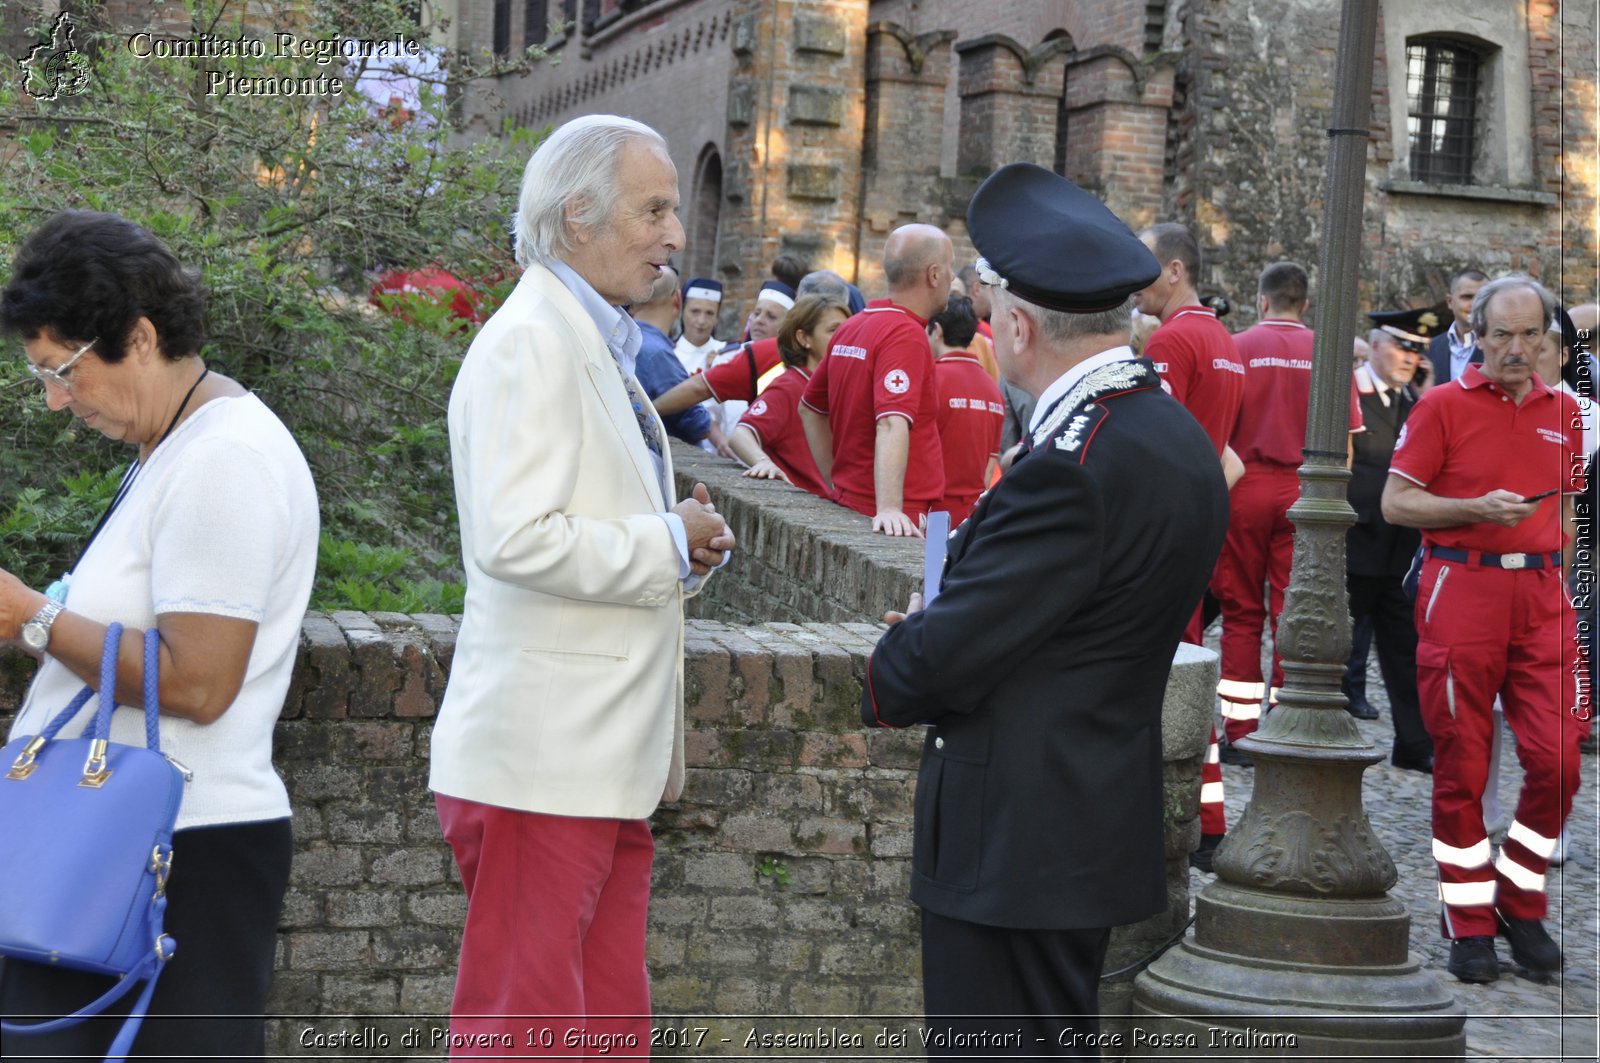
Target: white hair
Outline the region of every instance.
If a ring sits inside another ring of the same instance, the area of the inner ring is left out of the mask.
[[[1042,339],[1051,344],[1063,344],[1084,336],[1118,335],[1126,342],[1131,341],[1134,303],[1132,295],[1127,296],[1120,304],[1107,310],[1085,313],[1066,312],[1042,307],[1019,296],[1012,289],[990,286],[991,301],[999,296],[999,305],[1003,307],[1009,302],[1024,307],[1037,324]]]
[[[529,160],[524,171],[513,228],[517,263],[525,268],[572,248],[567,226],[569,205],[574,207],[571,219],[583,228],[606,223],[613,216],[620,193],[617,159],[623,147],[632,140],[643,140],[666,149],[666,143],[657,131],[635,120],[612,115],[588,115],[565,123],[540,144]]]

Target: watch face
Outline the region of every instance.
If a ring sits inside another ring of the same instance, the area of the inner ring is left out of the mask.
[[[22,626],[21,633],[22,639],[26,645],[35,650],[40,651],[44,650],[48,644],[49,638],[49,628],[45,625],[36,621],[30,621]]]

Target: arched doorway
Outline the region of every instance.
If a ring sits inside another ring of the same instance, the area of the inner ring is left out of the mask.
[[[687,236],[687,275],[716,278],[717,252],[722,197],[723,169],[719,153],[714,145],[708,144],[702,151],[696,165]]]

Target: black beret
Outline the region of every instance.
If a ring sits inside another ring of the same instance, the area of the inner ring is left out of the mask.
[[[1419,352],[1425,352],[1433,338],[1443,333],[1454,319],[1452,313],[1447,306],[1442,305],[1415,309],[1378,312],[1369,312],[1368,316],[1375,326],[1392,336],[1404,347]]]
[[[973,196],[966,215],[969,234],[982,259],[977,267],[985,283],[998,284],[1034,305],[1063,312],[1090,313],[1116,308],[1131,294],[1149,286],[1159,277],[1162,268],[1148,248],[1101,201],[1066,178],[1031,163],[1012,163],[990,174]]]

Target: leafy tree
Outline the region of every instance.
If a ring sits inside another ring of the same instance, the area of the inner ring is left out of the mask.
[[[328,606],[404,601],[416,608],[459,609],[458,562],[445,421],[448,391],[473,326],[427,295],[386,297],[382,310],[367,299],[376,271],[437,266],[469,281],[484,316],[515,281],[506,231],[520,173],[535,140],[525,129],[471,145],[451,126],[451,104],[464,80],[506,71],[491,58],[454,56],[418,77],[419,97],[383,111],[354,87],[373,61],[273,57],[273,32],[290,27],[302,38],[427,40],[414,5],[387,0],[305,0],[289,4],[282,25],[263,25],[240,3],[159,5],[171,34],[266,40],[268,57],[143,58],[92,9],[77,22],[76,45],[90,57],[87,87],[52,102],[31,97],[15,57],[0,57],[0,246],[14,247],[51,214],[67,206],[116,212],[148,226],[203,275],[210,310],[207,361],[257,391],[296,434],[317,478],[325,533],[317,603]],[[71,561],[129,453],[46,408],[18,358],[0,369],[0,413],[10,445],[0,475],[0,558],[21,577],[41,586]],[[264,96],[221,91],[246,79],[305,79],[340,78],[341,94]],[[12,2],[0,8],[0,21],[22,17]],[[533,49],[517,65],[542,57]]]

